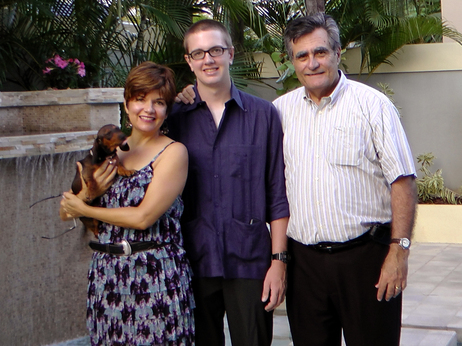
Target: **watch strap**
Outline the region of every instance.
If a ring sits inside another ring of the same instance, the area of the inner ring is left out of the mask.
[[[273,254],[271,256],[271,260],[279,260],[283,262],[284,263],[288,263],[288,262],[290,259],[290,257],[287,251],[284,251],[279,253]]]
[[[395,243],[399,245],[401,247],[406,250],[410,248],[411,244],[411,241],[407,238],[392,238],[390,241],[390,243]]]

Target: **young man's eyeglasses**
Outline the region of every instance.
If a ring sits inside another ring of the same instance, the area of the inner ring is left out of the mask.
[[[206,51],[199,49],[196,50],[188,54],[193,60],[200,60],[204,58],[206,53],[208,53],[211,57],[215,57],[223,55],[225,50],[230,48],[215,46]]]

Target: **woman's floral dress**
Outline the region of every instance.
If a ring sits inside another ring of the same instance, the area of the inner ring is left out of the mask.
[[[104,223],[100,224],[99,243],[116,243],[124,239],[131,242],[154,241],[165,245],[151,250],[135,253],[130,256],[119,256],[95,252],[90,263],[87,308],[87,326],[89,330],[92,345],[194,345],[194,322],[193,309],[195,305],[190,283],[191,279],[190,266],[185,254],[179,220],[183,210],[183,202],[179,196],[172,205],[151,227],[143,231],[119,227]],[[131,207],[139,205],[143,199],[153,175],[152,164],[163,150],[148,165],[129,177],[118,176],[109,190],[100,198],[99,206],[108,208]]]

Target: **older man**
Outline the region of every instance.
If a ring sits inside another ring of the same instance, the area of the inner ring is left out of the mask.
[[[395,107],[384,95],[360,83],[348,80],[338,68],[341,55],[339,30],[334,20],[325,13],[293,20],[285,31],[285,44],[298,78],[303,86],[275,100],[274,104],[280,113],[284,136],[284,151],[287,192],[291,215],[288,226],[289,248],[293,258],[288,267],[287,309],[294,346],[340,346],[342,330],[348,346],[398,346],[400,337],[402,291],[406,286],[410,240],[414,220],[416,200],[415,171],[412,155]]]

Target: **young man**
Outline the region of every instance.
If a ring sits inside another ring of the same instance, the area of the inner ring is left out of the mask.
[[[238,90],[231,81],[229,69],[234,57],[234,50],[229,33],[222,24],[212,20],[203,20],[194,24],[185,35],[184,44],[186,52],[185,58],[197,79],[194,89],[196,97],[192,104],[177,104],[169,118],[170,136],[186,145],[189,153],[189,168],[188,179],[183,195],[185,206],[182,222],[185,244],[194,272],[193,286],[196,302],[195,318],[196,324],[196,346],[224,346],[223,318],[226,311],[233,346],[262,346],[272,344],[272,310],[284,300],[285,292],[287,249],[286,229],[289,215],[285,187],[281,124],[276,110],[272,104]],[[270,223],[270,233],[265,223]]]
[[[406,288],[410,239],[414,220],[416,201],[415,171],[412,155],[395,107],[383,94],[363,84],[347,80],[338,67],[341,53],[339,31],[334,19],[324,14],[296,19],[288,25],[285,34],[285,44],[302,87],[275,100],[274,103],[280,114],[284,133],[284,152],[288,193],[291,216],[288,227],[289,247],[292,258],[288,270],[287,310],[294,346],[341,346],[342,328],[347,346],[398,346],[400,337],[402,290]]]

